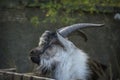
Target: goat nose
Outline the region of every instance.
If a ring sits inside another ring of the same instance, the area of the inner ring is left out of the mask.
[[[33,56],[38,55],[38,50],[34,49],[30,51],[30,56]]]
[[[30,50],[30,55],[32,56],[35,52],[33,49],[31,52]]]

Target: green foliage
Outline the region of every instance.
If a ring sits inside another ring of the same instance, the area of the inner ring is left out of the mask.
[[[38,26],[40,22],[39,21],[38,17],[37,16],[33,16],[35,17],[32,17],[30,22],[34,25],[37,26]]]
[[[51,23],[55,23],[59,19],[62,23],[66,24],[74,22],[77,19],[72,17],[76,12],[76,15],[78,15],[84,12],[81,11],[89,11],[90,13],[97,12],[98,14],[99,10],[95,7],[98,6],[103,6],[101,7],[109,6],[113,6],[120,7],[120,1],[118,0],[44,0],[38,1],[40,0],[36,0],[30,4],[28,5],[34,7],[36,7],[34,6],[40,7],[41,10],[46,12],[44,16],[45,19],[42,20],[43,23],[44,21],[44,23],[48,21]],[[32,22],[36,25],[40,23],[37,21],[38,19],[37,17],[33,17],[31,21]],[[108,12],[104,10],[103,12]]]

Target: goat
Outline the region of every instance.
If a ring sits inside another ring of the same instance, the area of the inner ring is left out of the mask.
[[[79,29],[90,27],[99,27],[104,25],[102,24],[85,23],[81,23],[77,24],[73,24],[73,25],[58,29],[56,32],[49,31],[45,31],[40,38],[39,46],[31,50],[30,55],[31,61],[39,65],[39,68],[42,73],[44,73],[51,72],[52,76],[55,80],[85,80],[94,79],[96,80],[96,78],[92,78],[94,73],[92,68],[90,66],[90,59],[88,55],[80,49],[75,46],[71,41],[67,39],[67,36],[71,33]],[[102,67],[104,67],[103,64]]]

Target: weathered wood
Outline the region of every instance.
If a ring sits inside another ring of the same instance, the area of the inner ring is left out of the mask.
[[[53,79],[43,77],[33,76],[33,80],[55,80]]]
[[[23,79],[24,80],[54,80],[54,79],[42,77],[35,76],[29,75],[24,74]]]
[[[35,76],[26,74],[19,73],[13,72],[3,71],[1,70],[0,72],[1,76],[4,76],[0,78],[3,78],[3,80],[55,80],[53,79],[42,77]]]
[[[14,74],[8,72],[4,72],[3,75],[3,79],[6,80],[14,80]]]
[[[16,68],[10,68],[6,69],[0,69],[1,72],[1,70],[4,71],[16,72]]]
[[[3,74],[0,73],[0,80],[4,80]]]
[[[23,74],[15,73],[14,74],[14,80],[23,80]]]
[[[23,80],[33,80],[32,76],[28,75],[24,75],[23,78]]]

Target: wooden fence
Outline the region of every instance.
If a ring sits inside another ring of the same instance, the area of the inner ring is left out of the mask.
[[[16,68],[12,68],[8,69],[0,69],[0,80],[55,80],[53,79],[43,77],[35,76],[27,74],[21,73],[17,73],[15,69]]]

